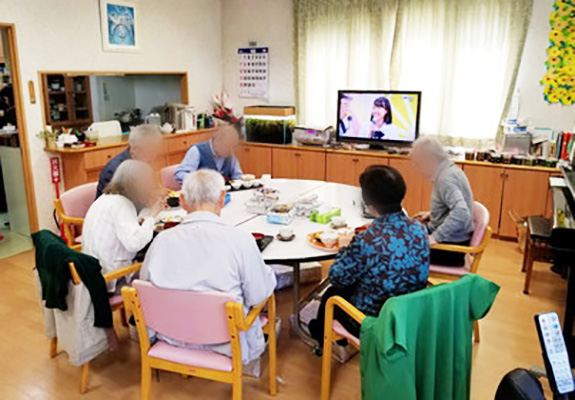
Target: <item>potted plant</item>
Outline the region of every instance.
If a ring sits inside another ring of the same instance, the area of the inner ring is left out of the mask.
[[[48,128],[44,128],[44,129],[39,132],[38,132],[37,136],[45,140],[45,146],[48,147],[55,147],[55,144],[56,138],[62,133],[57,130],[53,130]]]

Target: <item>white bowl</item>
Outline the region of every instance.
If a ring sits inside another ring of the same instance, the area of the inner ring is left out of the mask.
[[[240,181],[234,181],[232,182],[231,183],[231,187],[235,190],[237,190],[241,188],[242,186],[242,182]]]
[[[245,188],[251,188],[253,184],[253,181],[249,180],[245,181],[243,181],[242,184]]]

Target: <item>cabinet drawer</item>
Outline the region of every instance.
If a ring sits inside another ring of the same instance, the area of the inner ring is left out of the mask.
[[[86,152],[84,160],[84,165],[86,170],[91,171],[89,170],[99,169],[103,168],[111,159],[121,152],[126,149],[122,147],[113,148]]]
[[[192,138],[188,136],[183,137],[173,138],[168,140],[167,149],[169,154],[180,153],[185,153],[192,145],[197,143],[192,141]]]

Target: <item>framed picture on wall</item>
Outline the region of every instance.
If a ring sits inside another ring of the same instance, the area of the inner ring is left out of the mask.
[[[139,27],[137,5],[136,1],[128,0],[100,0],[100,15],[102,35],[103,50],[115,52],[138,52],[140,48],[139,35]]]

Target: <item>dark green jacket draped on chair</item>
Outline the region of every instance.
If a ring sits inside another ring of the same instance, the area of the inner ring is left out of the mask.
[[[42,290],[42,298],[45,302],[45,307],[59,309],[63,311],[67,311],[66,297],[68,293],[68,287],[71,277],[69,263],[73,262],[83,283],[86,287],[90,295],[94,309],[94,327],[109,328],[114,324],[105,280],[101,272],[101,267],[98,260],[93,257],[80,253],[68,247],[64,241],[53,233],[47,230],[43,230],[32,234],[35,250],[35,259]]]
[[[391,298],[385,304],[377,318],[368,317],[362,322],[361,333],[360,360],[363,400],[465,400],[469,398],[472,354],[472,341],[473,323],[487,314],[499,289],[497,285],[476,275],[471,274],[451,283],[438,285],[413,293]]]

